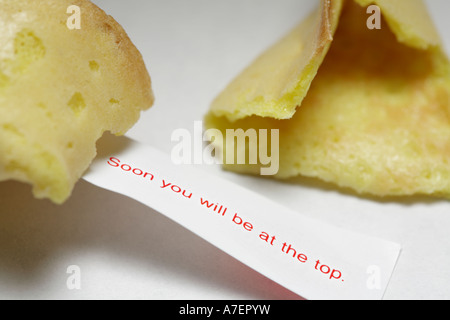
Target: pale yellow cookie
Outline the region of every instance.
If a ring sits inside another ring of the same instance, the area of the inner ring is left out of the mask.
[[[296,108],[303,100],[316,73],[326,54],[333,39],[342,7],[343,0],[336,1],[321,1],[318,9],[282,39],[259,57],[232,82],[215,100],[211,106],[211,113],[217,116],[223,116],[232,121],[254,115],[279,119],[291,118],[295,112]]]
[[[298,78],[300,96],[308,89],[301,103],[292,100],[291,109],[297,104],[292,117],[281,111],[272,116],[259,113],[273,104],[265,98],[280,92],[276,85],[267,88],[263,95],[251,96],[245,95],[246,89],[258,87],[265,77],[246,77],[254,67],[261,75],[271,71],[256,62],[236,80],[238,88],[231,84],[214,103],[206,119],[207,128],[218,128],[223,132],[231,128],[280,129],[279,170],[275,177],[283,179],[300,175],[317,178],[342,187],[350,188],[359,193],[380,196],[399,196],[421,194],[450,197],[450,64],[440,45],[440,40],[423,3],[418,0],[375,1],[351,0],[344,3],[334,38],[327,53],[316,74],[314,70],[295,70],[299,74],[310,72],[314,77],[309,87]],[[382,22],[381,30],[369,30],[366,24],[368,17],[366,5],[378,3],[385,18]],[[227,164],[225,168],[239,172],[259,174],[260,165],[239,165]],[[276,47],[301,45],[302,39],[291,38],[288,45],[280,41],[271,51],[276,52]],[[269,66],[275,64],[282,54],[271,56]],[[281,85],[288,78],[283,75],[273,81]],[[239,112],[240,105],[246,105],[244,114]],[[318,31],[317,26],[311,25],[311,32]],[[288,96],[297,96],[291,92]]]
[[[57,203],[62,203],[69,197],[75,184],[82,175],[96,155],[96,142],[106,130],[121,135],[136,123],[142,110],[148,109],[154,101],[150,78],[141,55],[122,28],[115,20],[89,1],[85,0],[0,0],[0,181],[12,179],[30,183],[37,198],[48,198]],[[71,6],[77,6],[80,10],[79,29],[72,27],[68,20],[76,11],[67,10]]]

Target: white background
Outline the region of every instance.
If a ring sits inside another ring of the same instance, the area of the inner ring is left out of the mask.
[[[32,199],[29,186],[13,182],[0,183],[0,299],[285,299],[301,298],[255,272],[156,212],[128,198],[99,189],[81,180],[72,197],[63,207]],[[122,25],[143,55],[153,81],[156,104],[127,135],[169,153],[174,144],[170,141],[172,131],[179,128],[193,129],[194,121],[202,120],[212,100],[226,84],[258,55],[300,21],[317,2],[313,0],[227,0],[96,0],[95,2]],[[450,202],[425,198],[410,198],[394,201],[362,198],[314,180],[299,179],[295,182],[285,183],[224,172],[214,166],[204,169],[247,187],[297,211],[338,226],[400,243],[403,249],[385,296],[386,299],[450,299]],[[450,2],[443,0],[428,0],[429,7],[448,50],[450,46],[450,19]],[[70,264],[81,268],[81,290],[68,290],[66,284]]]

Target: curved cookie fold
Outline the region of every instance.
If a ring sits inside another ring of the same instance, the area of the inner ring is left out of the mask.
[[[343,2],[342,0],[335,1],[321,1],[320,7],[316,10],[281,40],[255,60],[253,64],[245,70],[216,98],[211,107],[211,112],[217,116],[223,116],[232,121],[244,118],[253,115],[278,119],[284,119],[292,117],[297,107],[301,103],[307,92],[311,83],[331,44],[337,25]]]

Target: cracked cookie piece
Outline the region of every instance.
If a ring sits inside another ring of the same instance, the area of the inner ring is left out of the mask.
[[[88,0],[0,0],[0,181],[15,180],[31,184],[36,198],[47,198],[59,204],[67,200],[75,185],[96,155],[96,142],[106,130],[117,135],[123,134],[139,120],[140,113],[153,105],[154,98],[149,75],[142,57],[121,26],[111,17]],[[80,7],[80,29],[72,29],[67,26],[68,6]]]

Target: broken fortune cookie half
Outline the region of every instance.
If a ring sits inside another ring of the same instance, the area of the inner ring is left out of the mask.
[[[425,4],[420,0],[332,0],[321,2],[320,7],[290,33],[260,56],[219,94],[206,117],[206,128],[216,128],[225,133],[227,129],[278,129],[280,137],[279,146],[279,169],[274,178],[285,179],[297,176],[317,178],[344,188],[349,188],[360,194],[380,196],[405,196],[419,194],[450,198],[450,65]],[[368,29],[367,24],[367,5],[378,4],[382,14],[381,29]],[[262,164],[229,164],[223,165],[227,169],[242,173],[258,174]],[[246,153],[253,151],[246,145],[235,151]],[[223,153],[225,158],[227,151],[225,147]],[[226,146],[226,140],[219,144]]]
[[[138,121],[141,111],[149,108],[154,100],[150,78],[141,55],[120,25],[111,17],[88,0],[0,0],[0,181],[15,180],[31,184],[36,198],[47,198],[56,203],[62,203],[68,199],[75,185],[96,155],[96,141],[107,131],[122,135]],[[67,19],[71,16],[67,13],[70,6],[78,6],[80,10],[80,29],[68,28]]]

